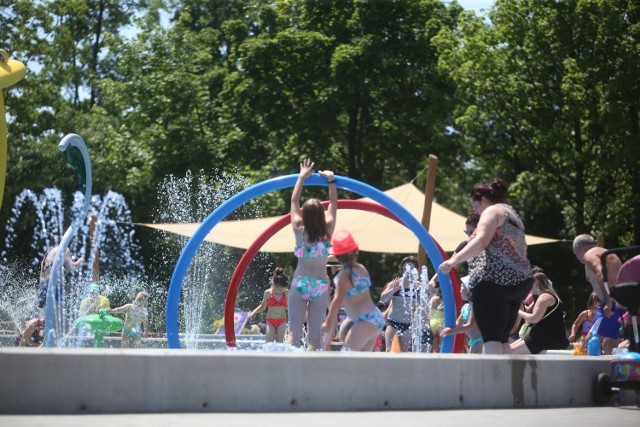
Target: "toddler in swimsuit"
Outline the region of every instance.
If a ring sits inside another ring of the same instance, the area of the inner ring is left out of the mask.
[[[277,267],[271,281],[271,287],[265,290],[261,304],[257,307],[249,314],[248,319],[253,318],[257,313],[262,312],[265,308],[267,309],[266,320],[266,329],[265,342],[274,342],[283,343],[287,327],[287,317],[288,299],[287,299],[289,280],[285,274],[283,268]]]
[[[482,337],[473,315],[473,308],[471,302],[466,302],[461,309],[454,328],[444,327],[440,333],[441,337],[463,333],[466,333],[467,337],[467,353],[482,353],[483,343]],[[461,285],[461,296],[463,300],[468,301],[468,290],[464,284]]]
[[[145,328],[148,322],[148,313],[147,304],[149,296],[147,292],[142,291],[137,293],[133,303],[116,308],[107,311],[112,314],[125,313],[125,318],[121,335],[121,348],[142,348],[142,335],[144,334]]]
[[[435,293],[429,302],[430,310],[430,327],[434,336],[432,348],[432,352],[438,353],[440,351],[441,343],[441,333],[444,327],[444,307],[439,285],[434,288]]]
[[[340,335],[343,339],[343,349],[354,351],[372,351],[378,337],[385,326],[385,321],[382,314],[373,301],[370,294],[371,281],[367,269],[361,264],[357,262],[358,246],[350,232],[345,230],[335,232],[331,240],[333,253],[343,265],[343,269],[338,273],[336,291],[326,319],[322,326],[324,333],[334,330],[338,312],[341,306],[344,307],[350,322],[344,322],[350,326],[348,331],[340,330]]]
[[[588,335],[594,324],[597,313],[601,302],[596,293],[592,292],[589,297],[587,303],[587,309],[580,313],[572,325],[571,329],[571,333],[569,337],[570,342],[576,342],[585,347],[586,347],[586,336]],[[576,335],[580,329],[580,336]]]

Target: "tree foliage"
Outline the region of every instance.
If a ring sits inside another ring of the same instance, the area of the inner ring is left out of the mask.
[[[55,147],[65,133],[78,133],[86,140],[92,157],[96,194],[111,189],[125,194],[136,221],[152,221],[157,201],[152,195],[167,175],[185,176],[185,172],[242,174],[255,182],[271,177],[296,172],[302,157],[313,157],[317,165],[386,189],[418,177],[431,153],[439,157],[437,201],[466,214],[470,186],[498,174],[512,183],[512,201],[524,217],[529,232],[567,239],[580,232],[604,233],[609,245],[640,242],[640,155],[639,142],[640,56],[640,6],[630,0],[498,0],[485,20],[453,3],[430,0],[272,0],[171,0],[54,0],[50,1],[0,0],[0,46],[28,65],[28,77],[5,92],[10,127],[7,199],[28,187],[36,190],[52,186],[70,189],[72,174]],[[262,199],[265,215],[287,212],[288,197],[272,193]],[[388,257],[375,275],[393,274]],[[550,266],[563,257],[551,255]]]
[[[466,148],[482,170],[503,175],[516,182],[516,198],[523,205],[528,221],[536,229],[553,235],[559,233],[569,236],[583,232],[604,233],[612,242],[626,244],[637,241],[640,236],[637,190],[640,153],[638,128],[639,52],[640,9],[633,1],[499,1],[490,13],[491,25],[466,14],[456,32],[444,29],[438,37],[441,68],[455,80],[460,101],[457,107],[455,126],[465,137]],[[561,229],[544,229],[559,223],[547,221],[550,213],[555,218],[561,209],[565,218]]]

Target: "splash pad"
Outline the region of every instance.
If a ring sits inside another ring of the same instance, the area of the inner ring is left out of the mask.
[[[609,365],[605,357],[520,356],[505,357],[458,354],[402,354],[340,352],[294,353],[236,352],[209,350],[183,350],[125,349],[115,352],[110,349],[40,349],[0,348],[0,395],[2,399],[0,413],[91,413],[283,411],[290,412],[376,410],[412,410],[459,408],[497,408],[587,406],[591,404],[591,384],[593,377]],[[278,393],[264,393],[264,387],[250,387],[258,377],[264,385],[278,384]],[[569,377],[572,381],[558,381],[558,377]],[[338,186],[347,184],[338,177]],[[207,233],[201,230],[201,241]],[[179,343],[177,332],[174,338]]]
[[[79,301],[83,294],[83,285],[96,278],[99,249],[109,245],[106,229],[118,245],[114,251],[119,259],[125,259],[124,264],[132,260],[131,252],[133,232],[113,232],[121,227],[116,221],[121,218],[110,219],[108,213],[129,213],[123,200],[110,191],[103,201],[91,195],[91,165],[87,148],[81,137],[75,134],[69,134],[63,138],[58,147],[64,154],[67,161],[75,170],[77,187],[71,212],[72,220],[58,245],[54,239],[62,234],[65,217],[62,206],[62,197],[59,190],[45,189],[42,196],[38,197],[31,190],[25,190],[17,197],[12,211],[14,215],[9,220],[6,227],[7,231],[6,248],[1,255],[7,260],[13,241],[17,239],[17,226],[24,207],[31,203],[35,211],[36,222],[33,232],[32,248],[40,251],[32,261],[33,268],[40,269],[40,285],[45,285],[39,291],[46,292],[46,303],[44,307],[45,331],[45,346],[50,347],[70,346],[68,327],[74,323]],[[21,291],[14,301],[18,307],[14,307],[10,304],[3,304],[2,311],[22,310],[20,316],[9,313],[9,317],[19,332],[22,324],[31,318],[44,317],[35,307],[36,296],[28,297],[30,293],[27,285],[11,287]],[[66,284],[63,274],[63,267],[66,250],[74,240],[84,246],[76,247],[74,251],[89,259],[84,268],[80,267]],[[52,249],[56,250],[47,281],[41,261]],[[4,279],[0,285],[6,299],[12,300]],[[96,341],[101,341],[102,331],[91,329],[95,334]],[[84,229],[85,239],[74,239]],[[127,265],[131,277],[135,273],[132,265]],[[7,276],[12,274],[5,265]],[[103,251],[103,262],[108,259]],[[82,345],[74,339],[74,345]],[[33,277],[38,276],[32,271]]]
[[[231,279],[226,299],[224,317],[225,324],[233,324],[233,319],[237,295],[245,271],[252,260],[264,244],[280,230],[291,223],[290,214],[286,214],[276,221],[262,233],[256,239],[245,252],[242,256],[235,269]],[[377,213],[397,222],[402,223],[399,219],[386,208],[380,204],[359,200],[338,200],[337,205],[338,209],[350,209],[367,211]],[[462,304],[462,300],[460,296],[460,283],[456,272],[452,269],[451,276],[453,287],[453,291],[456,303],[456,313],[458,313]],[[225,335],[227,346],[232,347],[236,347],[236,338],[235,331],[231,328],[227,328],[230,330],[225,329]],[[464,345],[464,335],[459,334],[454,337],[454,352],[462,352]],[[442,257],[446,256],[445,252],[439,247]],[[325,208],[330,203],[326,201],[322,203]]]
[[[81,300],[86,296],[86,285],[92,281],[95,264],[101,266],[100,279],[103,294],[110,298],[113,305],[116,301],[128,302],[137,290],[146,290],[157,298],[166,292],[144,279],[138,240],[131,224],[131,215],[126,202],[121,194],[110,191],[104,195],[91,195],[88,218],[80,224],[76,235],[69,245],[73,257],[84,256],[86,263],[58,278],[65,290],[64,307],[67,326],[76,321]],[[12,208],[13,213],[6,225],[7,237],[2,255],[3,263],[0,279],[0,291],[4,295],[0,305],[0,319],[3,325],[0,340],[0,346],[12,345],[10,337],[22,329],[27,321],[43,314],[37,306],[38,296],[38,277],[40,270],[40,262],[52,247],[56,246],[55,237],[62,234],[61,230],[69,213],[84,203],[84,195],[74,198],[71,208],[65,206],[60,190],[46,187],[40,194],[26,188],[16,198]],[[18,244],[34,253],[26,259],[14,259],[14,246]],[[58,346],[85,345],[75,338]],[[21,234],[23,230],[30,228],[33,232],[28,236]],[[36,220],[24,222],[23,218]],[[90,341],[91,336],[84,339]]]
[[[198,248],[215,225],[236,209],[254,198],[272,191],[293,187],[298,177],[297,173],[287,176],[271,179],[248,188],[233,196],[212,212],[199,227],[187,243],[175,267],[168,294],[166,314],[166,327],[168,344],[169,348],[180,348],[178,329],[178,312],[179,300],[183,281],[190,263]],[[336,184],[338,188],[368,197],[386,207],[404,223],[416,236],[424,248],[432,263],[436,268],[442,263],[443,258],[436,243],[420,223],[400,204],[382,192],[367,184],[346,177],[336,176]],[[455,302],[451,281],[448,274],[444,275],[438,272],[441,287],[444,309],[445,325],[451,326],[455,323],[456,313]],[[326,180],[316,173],[305,181],[305,186],[327,186]],[[454,337],[448,336],[443,339],[441,352],[452,352]]]

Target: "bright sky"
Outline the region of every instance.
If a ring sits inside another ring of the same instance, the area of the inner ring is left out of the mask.
[[[495,1],[496,0],[457,0],[457,3],[461,5],[463,8],[475,11],[477,15],[482,15],[491,8]]]

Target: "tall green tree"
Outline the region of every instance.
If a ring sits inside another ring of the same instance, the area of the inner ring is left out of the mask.
[[[266,170],[295,170],[301,157],[309,156],[347,175],[378,185],[391,185],[411,179],[426,163],[427,155],[434,150],[456,152],[443,136],[450,110],[452,87],[436,67],[436,52],[430,40],[442,27],[453,28],[459,8],[448,9],[439,1],[274,1],[257,7],[251,25],[242,21],[234,24],[234,49],[230,58],[234,70],[225,80],[222,115],[225,137],[226,156],[255,169],[265,169],[264,159],[269,160]]]
[[[113,56],[104,42],[110,37],[114,46],[122,43],[122,31],[129,25],[134,14],[146,9],[144,0],[74,0],[30,1],[0,1],[0,26],[3,30],[0,43],[11,51],[14,57],[26,63],[29,72],[17,90],[10,93],[12,119],[9,126],[11,141],[9,152],[11,187],[13,194],[26,186],[37,189],[47,186],[67,187],[60,181],[61,171],[64,171],[64,161],[56,148],[61,136],[70,133],[77,133],[84,137],[91,151],[96,152],[102,141],[96,141],[90,127],[92,108],[100,106],[101,98],[99,81],[115,73]],[[97,191],[109,186],[98,175],[95,180]]]
[[[457,96],[462,101],[457,108],[455,126],[464,136],[467,149],[480,169],[502,175],[516,182],[514,195],[526,206],[524,210],[533,229],[554,234],[561,231],[567,236],[582,232],[604,232],[612,242],[624,244],[640,240],[640,205],[637,197],[639,161],[638,107],[640,91],[640,42],[640,8],[636,2],[617,0],[588,1],[574,0],[562,1],[498,0],[489,14],[490,24],[466,14],[456,32],[444,27],[437,39],[440,53],[440,67],[457,83]],[[549,221],[560,208],[564,214],[564,225]]]
[[[118,72],[101,82],[105,108],[104,119],[118,117],[117,124],[101,126],[110,156],[105,162],[126,165],[127,174],[120,176],[120,185],[142,194],[169,173],[180,174],[185,170],[216,169],[239,172],[256,179],[296,171],[301,157],[308,156],[317,160],[317,164],[380,186],[389,186],[412,179],[426,164],[427,155],[434,150],[455,154],[455,145],[449,143],[445,130],[450,116],[452,87],[437,69],[435,51],[429,40],[444,26],[454,27],[459,8],[446,9],[439,1],[338,1],[214,2],[191,0],[179,3],[173,11],[170,28],[161,28],[151,19],[140,20],[141,30],[134,39],[112,51]],[[281,210],[282,198],[272,202]]]

